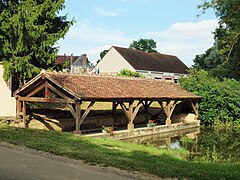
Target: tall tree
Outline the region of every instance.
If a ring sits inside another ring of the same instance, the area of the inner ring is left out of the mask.
[[[1,54],[4,67],[4,79],[7,81],[11,76],[15,78],[15,81],[21,84],[35,75],[40,72],[41,69],[50,69],[54,66],[54,62],[58,51],[58,47],[54,47],[57,41],[65,35],[74,21],[67,21],[66,15],[62,16],[59,16],[59,12],[64,8],[64,0],[0,0],[0,42]]]
[[[156,47],[157,47],[156,45],[156,41],[155,41],[152,39],[140,39],[136,41],[134,41],[130,44],[129,48],[134,48],[134,49],[143,51],[148,52],[157,52]]]
[[[238,0],[206,0],[203,4],[198,7],[203,10],[203,14],[207,9],[212,8],[215,12],[216,14],[219,19],[219,25],[217,29],[216,29],[214,33],[215,37],[215,45],[216,43],[218,49],[219,55],[225,58],[225,61],[222,63],[221,68],[225,69],[225,71],[227,71],[228,76],[233,78],[240,79],[240,7],[240,1]]]

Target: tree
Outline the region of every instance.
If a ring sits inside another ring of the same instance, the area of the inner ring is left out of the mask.
[[[105,50],[100,53],[100,58],[102,59],[108,52],[108,50]]]
[[[134,41],[130,44],[129,48],[133,48],[137,50],[140,50],[146,52],[157,52],[156,47],[156,41],[155,41],[152,39],[139,39],[138,41]]]
[[[224,60],[223,59],[224,57],[220,55],[219,51],[216,45],[215,45],[210,48],[206,50],[204,54],[196,55],[195,59],[193,60],[194,64],[193,67],[199,69],[203,69],[207,71],[209,71],[218,66],[222,64]]]
[[[0,46],[4,69],[4,78],[6,82],[12,76],[16,82],[22,84],[40,72],[41,69],[53,69],[55,60],[58,51],[58,47],[54,47],[57,41],[65,35],[74,21],[66,21],[66,15],[62,16],[58,16],[59,11],[64,8],[64,0],[0,0]]]
[[[225,59],[220,68],[225,69],[226,73],[227,71],[228,77],[232,77],[238,79],[239,81],[240,77],[240,41],[240,1],[236,0],[208,0],[199,6],[203,11],[204,14],[207,9],[212,8],[215,12],[216,14],[219,19],[219,25],[217,29],[216,29],[214,33],[215,37],[215,44],[217,44],[217,47],[219,55],[225,58]]]

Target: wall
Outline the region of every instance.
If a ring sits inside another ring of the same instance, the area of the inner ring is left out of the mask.
[[[3,66],[1,62],[0,63],[0,118],[7,117],[15,117],[16,115],[16,101],[14,97],[11,97],[11,91],[9,85],[11,83],[7,84],[3,79]]]
[[[117,73],[121,70],[123,69],[127,69],[132,71],[136,71],[135,70],[120,54],[113,48],[112,47],[109,51],[102,59],[97,65],[95,68],[95,69],[99,69],[99,73],[101,74],[102,73],[116,74]]]

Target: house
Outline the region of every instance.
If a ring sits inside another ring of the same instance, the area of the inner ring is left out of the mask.
[[[176,56],[157,53],[153,52],[149,53],[138,50],[127,48],[112,46],[108,52],[96,66],[95,69],[101,74],[105,73],[106,74],[117,74],[120,70],[125,69],[141,73],[145,77],[155,79],[161,79],[172,80],[176,81],[182,76],[186,76],[188,73],[188,67],[179,59]]]
[[[16,101],[14,97],[12,97],[11,85],[12,85],[11,81],[9,81],[6,83],[3,78],[3,70],[4,72],[3,66],[1,61],[0,64],[0,119],[5,118],[11,117],[15,117],[16,115]]]
[[[61,65],[66,66],[65,69],[66,70],[69,72],[77,74],[88,73],[89,73],[91,68],[92,68],[92,63],[89,62],[86,54],[82,54],[81,56],[76,56],[70,55],[72,56],[60,55],[58,56],[55,61],[55,65]]]
[[[93,67],[92,63],[90,63],[90,60],[89,62],[86,54],[83,54],[71,64],[71,73],[77,74],[81,74],[88,73],[90,72],[92,67]]]

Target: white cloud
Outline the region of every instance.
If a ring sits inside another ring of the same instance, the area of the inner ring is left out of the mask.
[[[161,53],[172,54],[177,56],[185,63],[190,67],[193,63],[192,61],[195,57],[195,55],[203,53],[207,49],[212,46],[214,41],[212,32],[216,29],[218,22],[216,18],[211,20],[205,20],[198,22],[176,23],[170,26],[167,30],[158,32],[156,31],[147,32],[146,35],[147,37],[152,38],[157,41],[158,48]]]
[[[157,42],[158,52],[163,53],[170,54],[178,56],[187,66],[191,66],[196,55],[204,52],[210,47],[211,47],[214,41],[212,32],[217,26],[217,20],[213,19],[214,20],[205,20],[198,22],[175,23],[165,30],[160,32],[154,31],[148,32],[140,38],[152,38]],[[85,53],[87,54],[91,62],[95,62],[99,59],[99,55],[103,50],[108,49],[113,45],[117,46],[128,47],[131,42],[138,39],[140,37],[131,37],[125,32],[118,29],[111,29],[106,27],[102,28],[95,26],[89,21],[82,21],[82,23],[78,23],[73,26],[67,34],[64,40],[60,40],[59,43],[61,45],[60,52],[61,54],[65,53],[69,54],[74,53],[75,55],[79,55]]]
[[[59,41],[58,44],[61,45],[59,53],[62,54],[66,53],[69,54],[74,53],[72,54],[79,55],[85,53],[88,55],[90,61],[94,63],[95,62],[100,58],[99,54],[104,50],[109,48],[114,45],[116,46],[120,46],[127,47],[129,44],[133,39],[132,38],[128,38],[124,33],[117,29],[105,29],[94,26],[89,22],[85,22],[83,23],[79,23],[72,26],[70,30],[67,34],[65,38]]]
[[[125,37],[123,33],[120,30],[116,29],[105,29],[93,26],[88,23],[81,23],[77,25],[76,25],[70,29],[70,30],[67,35],[68,37],[76,40],[80,40],[98,43],[103,43],[103,42],[107,43],[111,42],[124,43],[129,42],[129,38]]]
[[[118,16],[122,13],[126,11],[125,10],[120,8],[108,10],[104,7],[96,6],[94,6],[93,9],[97,14],[104,16],[108,16],[112,17],[114,16]]]

